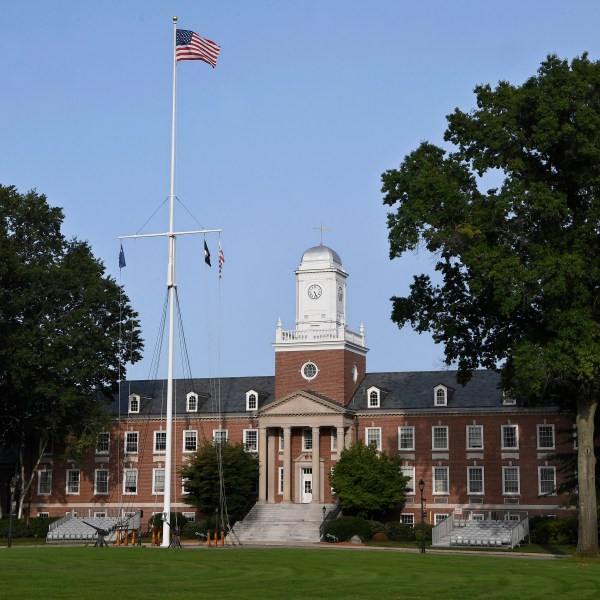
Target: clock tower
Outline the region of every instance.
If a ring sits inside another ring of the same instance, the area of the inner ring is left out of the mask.
[[[321,244],[305,251],[296,272],[296,329],[285,331],[279,321],[274,345],[275,353],[275,396],[280,398],[298,390],[312,390],[344,405],[349,401],[365,373],[367,349],[365,345],[364,329],[361,324],[359,333],[351,332],[346,325],[346,281],[348,276],[337,253],[330,248]]]

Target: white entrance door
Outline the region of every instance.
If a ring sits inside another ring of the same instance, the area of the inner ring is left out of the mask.
[[[312,468],[302,468],[301,473],[301,503],[312,503]]]

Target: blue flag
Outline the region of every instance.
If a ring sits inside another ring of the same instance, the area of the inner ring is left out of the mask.
[[[121,269],[125,267],[126,266],[126,262],[124,252],[122,245],[121,244],[119,255],[119,268]]]

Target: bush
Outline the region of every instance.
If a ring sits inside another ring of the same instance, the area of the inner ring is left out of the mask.
[[[425,539],[427,541],[431,541],[432,537],[432,525],[428,523],[424,523]],[[421,529],[421,524],[415,526],[414,530],[415,540],[420,542],[422,538]]]
[[[373,536],[378,533],[382,533],[386,534],[386,524],[379,521],[371,520],[367,522],[369,523],[371,536]]]
[[[386,533],[389,539],[393,541],[415,541],[415,530],[412,526],[403,523],[395,522],[390,522],[386,524]]]
[[[361,517],[341,516],[328,523],[325,533],[337,537],[339,541],[349,541],[353,536],[358,535],[362,541],[366,541],[370,539],[371,535],[371,527],[369,521]]]
[[[188,518],[181,513],[177,512],[171,512],[168,521],[173,529],[177,524],[183,532],[188,521]],[[156,513],[149,519],[149,528],[151,531],[153,527],[156,526],[162,529],[163,524],[162,517],[162,513]]]
[[[578,517],[560,518],[538,516],[530,519],[530,536],[531,542],[543,545],[550,544],[576,544],[578,536]]]

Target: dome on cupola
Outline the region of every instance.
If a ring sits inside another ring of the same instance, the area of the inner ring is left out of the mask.
[[[337,252],[326,246],[320,243],[320,245],[312,247],[305,251],[302,257],[300,268],[314,268],[318,266],[326,266],[342,268],[342,262]],[[321,263],[318,265],[314,263]]]

